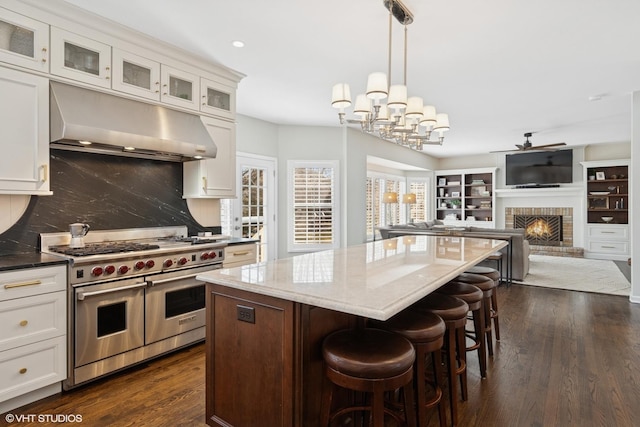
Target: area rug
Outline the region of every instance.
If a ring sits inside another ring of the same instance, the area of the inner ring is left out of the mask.
[[[630,283],[613,261],[539,255],[529,255],[530,264],[529,273],[520,284],[571,290],[629,296],[630,292]]]

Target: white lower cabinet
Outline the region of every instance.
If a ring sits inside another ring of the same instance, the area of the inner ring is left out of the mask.
[[[630,255],[629,225],[623,224],[599,224],[597,225],[587,225],[587,232],[585,250],[585,257],[589,258],[619,260],[626,260]]]
[[[60,391],[62,382],[67,376],[66,368],[67,346],[66,321],[67,315],[66,265],[40,267],[8,271],[0,273],[0,340],[0,413],[2,413]]]
[[[230,245],[225,250],[225,258],[223,262],[223,268],[229,268],[236,267],[248,264],[252,264],[257,262],[257,250],[258,248],[257,243],[246,243],[248,244]]]

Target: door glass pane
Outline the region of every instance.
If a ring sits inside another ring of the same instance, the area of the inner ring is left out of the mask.
[[[149,90],[151,89],[151,71],[149,68],[140,66],[123,60],[123,82],[129,84]]]
[[[99,60],[100,56],[99,52],[88,49],[66,42],[64,43],[65,60],[65,67],[78,70],[95,75],[99,75]]]
[[[126,302],[121,302],[117,303],[98,307],[97,312],[97,336],[100,337],[123,331],[125,331],[127,327],[126,320]]]
[[[205,285],[201,285],[169,292],[165,292],[165,318],[169,318],[201,309],[205,307]]]
[[[207,88],[207,105],[229,111],[230,109],[230,94],[219,91],[211,88]]]
[[[174,76],[170,76],[169,83],[170,84],[169,93],[172,96],[192,101],[192,92],[193,94],[192,86],[192,82],[178,78]]]
[[[34,59],[34,32],[28,29],[20,27],[4,21],[0,20],[0,49],[8,50]]]

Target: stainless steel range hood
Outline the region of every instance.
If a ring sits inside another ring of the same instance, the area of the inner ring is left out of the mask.
[[[187,161],[205,157],[215,157],[217,152],[216,145],[199,116],[108,94],[55,82],[50,82],[50,139],[52,147],[75,150],[176,161]],[[86,146],[87,141],[92,143]]]

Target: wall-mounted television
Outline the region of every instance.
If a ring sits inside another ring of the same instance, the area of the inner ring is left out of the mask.
[[[534,186],[572,183],[573,179],[573,154],[571,149],[566,150],[546,151],[535,151],[506,155],[506,185]]]

